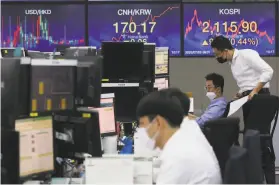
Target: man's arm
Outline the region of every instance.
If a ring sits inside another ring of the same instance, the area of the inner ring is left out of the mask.
[[[260,73],[260,79],[256,87],[253,89],[253,93],[257,93],[263,88],[265,84],[271,80],[273,75],[273,70],[270,65],[265,62],[259,55],[256,51],[254,51],[246,57],[247,64],[251,67],[253,68]]]
[[[205,122],[215,119],[221,118],[223,115],[226,109],[227,104],[225,103],[221,103],[223,104],[213,105],[213,106],[208,108],[201,116],[196,119],[197,123],[201,126],[204,126]]]

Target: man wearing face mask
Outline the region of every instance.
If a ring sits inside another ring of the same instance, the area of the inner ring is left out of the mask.
[[[221,183],[221,181],[219,169],[216,169],[216,161],[212,160],[212,155],[204,146],[199,139],[195,139],[195,135],[191,134],[191,130],[185,129],[180,129],[180,126],[184,117],[184,111],[178,98],[171,93],[164,91],[157,91],[145,96],[140,102],[137,108],[137,115],[139,118],[140,129],[146,134],[149,139],[147,143],[148,146],[153,149],[157,147],[162,150],[160,156],[161,164],[156,183],[159,184],[216,184]]]
[[[249,49],[245,49],[239,50],[233,48],[229,39],[223,36],[218,36],[212,41],[211,46],[218,62],[221,63],[229,62],[233,76],[235,79],[239,88],[239,92],[236,94],[235,99],[243,97],[248,95],[248,99],[249,97],[250,101],[255,94],[270,94],[269,88],[270,86],[269,82],[272,78],[273,74],[273,70],[259,55],[257,51]],[[249,113],[250,108],[250,104],[248,101],[243,107],[243,116],[245,121]]]
[[[205,88],[207,92],[206,95],[210,100],[210,103],[206,110],[200,117],[196,117],[196,116],[190,114],[189,117],[191,118],[195,118],[197,123],[202,127],[208,121],[215,119],[221,118],[226,110],[227,102],[225,98],[223,95],[224,84],[224,80],[223,76],[220,75],[215,73],[210,73],[212,74],[208,74],[205,78],[206,80],[206,84]]]

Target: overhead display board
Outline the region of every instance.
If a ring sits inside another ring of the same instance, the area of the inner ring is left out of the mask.
[[[3,47],[23,47],[27,49],[36,50],[47,52],[53,51],[56,45],[62,44],[76,46],[82,46],[86,43],[84,39],[85,33],[85,6],[77,4],[73,5],[55,5],[27,4],[2,4],[1,10],[2,9],[1,45]]]
[[[102,41],[129,42],[141,42],[156,43],[156,47],[169,47],[171,56],[181,56],[180,15],[180,4],[169,4],[163,3],[157,4],[152,3],[148,4],[89,4],[89,42],[90,46],[96,46],[100,48]]]
[[[275,55],[275,41],[276,43],[275,34],[275,3],[217,3],[207,4],[184,4],[184,56],[208,56],[213,55],[210,45],[215,35],[221,35],[228,36],[234,48],[243,49],[247,48],[257,50],[261,56],[271,56]]]

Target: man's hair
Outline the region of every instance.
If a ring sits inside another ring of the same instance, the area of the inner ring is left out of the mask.
[[[217,50],[223,51],[227,49],[229,50],[234,49],[229,39],[221,35],[220,36],[216,36],[211,43],[211,47],[214,48],[219,49]]]
[[[169,89],[164,89],[160,91],[164,91],[170,95],[168,96],[174,97],[172,96],[177,97],[178,101],[179,100],[184,112],[184,115],[187,116],[189,112],[190,106],[190,100],[188,96],[179,89],[177,88],[167,88]]]
[[[149,94],[142,98],[138,104],[136,114],[137,112],[137,117],[141,117],[146,116],[150,119],[154,119],[157,115],[159,115],[166,119],[170,127],[176,128],[179,127],[183,120],[184,116],[184,112],[182,108],[179,99],[174,96],[170,96],[168,92],[162,91],[157,91]]]
[[[224,79],[222,75],[215,73],[211,73],[207,75],[206,74],[205,78],[207,81],[210,80],[212,80],[213,84],[215,87],[215,88],[220,87],[221,89],[221,93],[223,93],[224,87]]]

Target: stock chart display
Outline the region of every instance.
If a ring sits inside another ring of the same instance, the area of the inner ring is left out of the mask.
[[[180,56],[181,45],[180,32],[180,8],[179,4],[166,4],[163,3],[159,4],[110,4],[94,5],[96,4],[89,5],[89,45],[100,47],[102,41],[131,42],[141,42],[156,43],[156,47],[169,47],[171,56]]]
[[[213,54],[210,45],[213,37],[220,34],[228,37],[235,48],[242,49],[247,48],[257,50],[261,56],[275,55],[275,5],[271,3],[251,4],[253,3],[246,4],[237,3],[233,4],[184,4],[184,56],[208,56]]]
[[[37,50],[45,52],[49,52],[53,51],[56,45],[62,44],[76,46],[83,46],[85,43],[84,39],[85,31],[85,22],[84,5],[38,5],[28,4],[20,5],[22,4],[4,5],[2,4],[2,10],[1,14],[2,18],[1,37],[1,47],[23,47],[27,49]]]

